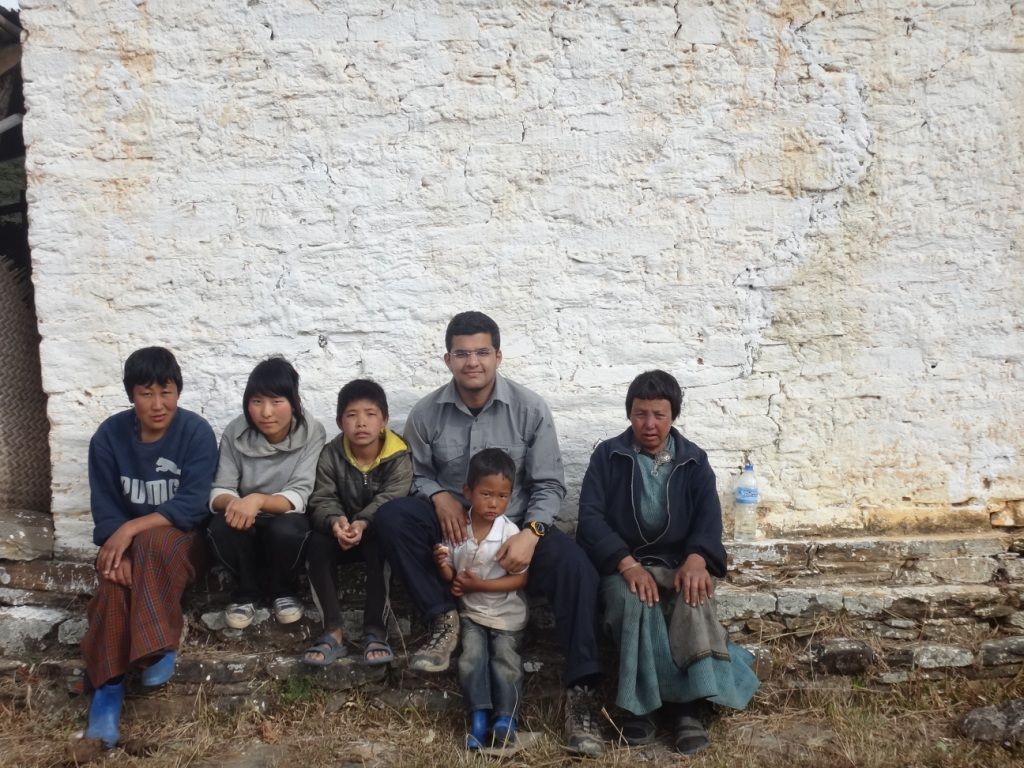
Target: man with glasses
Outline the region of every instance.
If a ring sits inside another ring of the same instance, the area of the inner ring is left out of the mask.
[[[509,574],[529,570],[526,592],[545,597],[555,616],[557,638],[565,656],[563,679],[567,689],[566,736],[569,751],[597,757],[604,749],[596,724],[593,688],[600,674],[595,633],[598,577],[593,565],[572,538],[552,525],[565,493],[563,465],[551,411],[540,395],[497,374],[501,359],[499,326],[481,312],[462,312],[453,317],[446,330],[444,360],[453,380],[420,400],[409,414],[404,436],[413,457],[414,477],[411,497],[390,501],[378,511],[374,524],[389,561],[400,574],[413,602],[431,627],[430,639],[410,659],[409,668],[423,672],[445,672],[458,642],[459,620],[452,594],[438,576],[432,552],[435,543],[461,544],[466,538],[467,503],[462,493],[470,458],[484,448],[501,448],[516,461],[516,479],[506,515],[522,529],[501,547],[496,559]]]

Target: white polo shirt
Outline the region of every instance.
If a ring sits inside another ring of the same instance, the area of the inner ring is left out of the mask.
[[[472,525],[467,523],[467,537],[464,543],[453,548],[448,559],[457,573],[468,569],[482,579],[488,580],[506,576],[508,572],[494,559],[497,551],[505,541],[519,532],[519,528],[503,515],[495,519],[488,534],[479,542],[473,539]],[[474,592],[459,598],[461,613],[482,626],[508,631],[522,630],[527,625],[527,603],[519,591],[502,593]]]

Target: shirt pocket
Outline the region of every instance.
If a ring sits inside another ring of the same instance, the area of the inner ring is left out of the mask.
[[[497,448],[508,454],[514,461],[517,469],[517,473],[522,471],[523,466],[527,453],[527,445],[520,443],[513,445],[491,444],[486,445],[489,448]]]
[[[512,444],[504,444],[494,441],[489,441],[485,447],[490,448],[497,448],[509,454],[514,459],[518,461],[523,459],[527,452],[527,447],[525,443],[519,442]]]
[[[468,441],[461,439],[439,439],[433,445],[434,464],[438,469],[442,469],[451,464],[459,461],[468,460],[467,454],[468,450]]]

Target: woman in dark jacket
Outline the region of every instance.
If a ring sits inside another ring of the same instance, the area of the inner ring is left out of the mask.
[[[712,578],[726,575],[726,554],[721,542],[723,521],[713,473],[705,452],[672,427],[681,410],[682,392],[672,375],[658,370],[643,373],[630,384],[625,407],[631,426],[624,433],[600,444],[592,455],[581,492],[577,540],[600,572],[604,622],[619,648],[617,705],[632,715],[622,726],[624,738],[633,744],[649,742],[656,733],[648,715],[670,704],[676,749],[685,754],[697,753],[711,743],[698,716],[702,701],[743,709],[759,684],[751,668],[752,655],[730,642],[716,617]]]

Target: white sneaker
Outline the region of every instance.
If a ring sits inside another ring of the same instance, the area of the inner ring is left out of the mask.
[[[226,608],[224,614],[224,619],[227,626],[236,629],[243,629],[251,625],[255,616],[255,608],[253,603],[231,603]]]
[[[288,624],[293,623],[301,619],[304,613],[302,604],[299,599],[293,596],[285,596],[273,599],[273,611],[278,622],[282,624]]]

